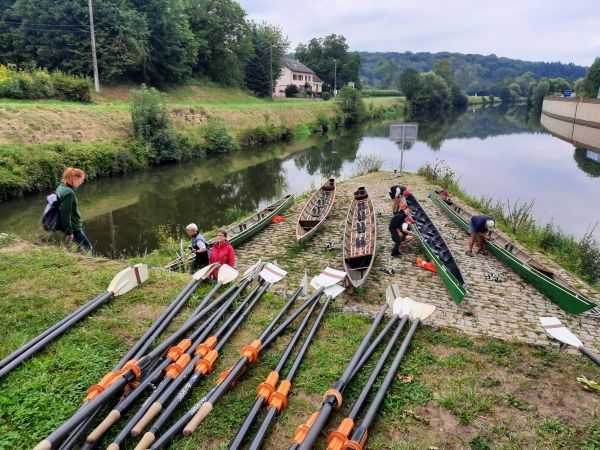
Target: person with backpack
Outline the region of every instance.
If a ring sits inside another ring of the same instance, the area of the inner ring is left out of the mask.
[[[63,174],[63,183],[57,187],[56,192],[59,199],[60,219],[60,225],[58,229],[64,232],[69,242],[73,242],[77,245],[78,249],[90,252],[93,250],[91,242],[85,234],[83,228],[83,224],[78,207],[77,197],[75,192],[83,183],[85,179],[85,174],[83,170],[77,168],[67,167]]]
[[[191,238],[191,244],[189,248],[191,252],[196,256],[192,264],[192,274],[209,264],[210,252],[210,244],[207,243],[203,236],[199,233],[197,225],[194,223],[190,223],[185,229],[187,233]]]

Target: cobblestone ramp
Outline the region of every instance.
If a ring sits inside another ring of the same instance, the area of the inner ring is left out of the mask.
[[[369,277],[359,292],[349,288],[339,299],[347,310],[373,315],[384,300],[386,287],[392,283],[398,284],[403,294],[416,300],[434,304],[438,309],[428,321],[432,325],[453,327],[469,335],[486,336],[514,342],[544,345],[551,343],[539,323],[539,316],[557,316],[589,346],[600,350],[600,320],[587,313],[576,316],[568,315],[501,261],[492,255],[481,255],[471,258],[464,254],[468,244],[468,235],[426,196],[432,188],[422,177],[410,174],[391,180],[385,178],[387,174],[373,173],[338,184],[337,200],[329,217],[309,242],[302,248],[296,243],[294,230],[297,217],[309,197],[298,200],[284,215],[286,221],[270,225],[236,251],[239,267],[247,267],[258,259],[274,259],[290,274],[278,287],[288,292],[297,287],[306,269],[311,277],[327,265],[342,270],[341,251],[345,218],[354,190],[361,185],[365,185],[375,206],[378,224],[378,246],[376,259]],[[400,259],[389,259],[392,244],[388,226],[391,215],[391,204],[388,193],[389,186],[400,183],[406,185],[417,198],[442,235],[452,252],[468,285],[469,291],[459,307],[454,303],[440,277],[436,274],[419,268],[416,264],[416,258],[425,256],[416,239],[406,250]],[[535,258],[553,268],[576,286],[585,286],[580,289],[600,304],[600,295],[590,292],[584,282],[575,278],[542,255],[535,253]],[[504,281],[497,282],[488,278],[488,267],[504,275]],[[393,276],[380,270],[383,264],[391,264],[397,269]],[[328,243],[339,248],[326,250]]]

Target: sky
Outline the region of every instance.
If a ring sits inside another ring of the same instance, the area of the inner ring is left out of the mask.
[[[588,66],[600,55],[600,3],[592,0],[504,0],[500,1],[480,0],[427,0],[423,1],[393,0],[238,0],[251,19],[281,26],[291,42],[290,50],[314,37],[323,37],[333,33],[345,36],[351,50],[363,51],[434,52],[444,51],[466,53],[488,54],[531,61],[557,61]]]

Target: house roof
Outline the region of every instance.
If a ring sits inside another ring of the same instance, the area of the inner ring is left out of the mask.
[[[287,59],[284,59],[284,65],[292,71],[295,72],[307,73],[311,74],[315,74],[315,72],[314,71],[298,61],[289,59],[285,58]]]

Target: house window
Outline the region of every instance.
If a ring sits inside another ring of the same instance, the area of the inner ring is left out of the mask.
[[[311,76],[309,75],[306,76],[307,80],[307,81],[311,81]]]

